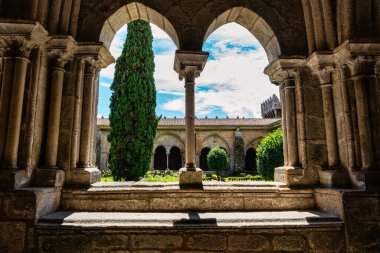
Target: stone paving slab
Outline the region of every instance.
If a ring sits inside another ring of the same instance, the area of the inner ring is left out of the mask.
[[[221,212],[193,213],[171,213],[167,212],[163,213],[141,212],[69,212],[61,211],[46,215],[40,218],[38,222],[38,226],[55,226],[94,227],[189,227],[250,227],[257,227],[316,226],[341,226],[342,222],[337,216],[327,213],[316,211],[288,211],[266,212]]]

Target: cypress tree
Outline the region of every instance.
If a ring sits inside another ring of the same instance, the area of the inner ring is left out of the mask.
[[[149,168],[151,159],[158,120],[155,112],[156,104],[156,92],[153,75],[154,71],[154,55],[152,47],[153,36],[150,25],[145,21],[139,20],[128,23],[128,31],[127,36],[121,56],[117,59],[114,80],[111,86],[112,93],[110,107],[111,111],[110,116],[110,121],[111,131],[108,139],[111,143],[109,167],[110,166],[114,179],[118,181],[122,179],[129,180],[137,180],[144,175]]]

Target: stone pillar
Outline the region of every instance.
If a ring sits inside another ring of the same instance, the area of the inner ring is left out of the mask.
[[[284,101],[286,109],[286,128],[287,144],[288,166],[294,167],[298,165],[298,154],[297,131],[296,115],[295,102],[295,84],[294,79],[290,78],[284,81],[285,91],[285,101]]]
[[[286,85],[282,84],[280,86],[280,95],[282,110],[282,122],[283,140],[283,146],[284,160],[284,164],[285,166],[289,165],[288,158],[287,134],[286,117],[286,112],[285,93],[285,86]]]
[[[62,95],[63,86],[65,71],[64,66],[66,62],[61,59],[56,59],[56,66],[52,70],[51,87],[49,109],[48,123],[46,144],[45,165],[48,168],[56,168],[57,166],[58,142],[59,138],[60,122],[61,109]]]
[[[199,77],[205,65],[209,55],[203,52],[197,52],[177,51],[175,59],[174,68],[179,75],[181,80],[185,79],[185,94],[186,106],[185,119],[186,123],[185,130],[186,137],[185,152],[185,168],[180,169],[179,174],[179,183],[182,188],[202,187],[203,174],[202,169],[196,168],[195,151],[195,93],[194,95],[195,78]]]
[[[9,115],[7,136],[5,144],[4,156],[3,167],[9,169],[17,169],[17,159],[18,153],[20,132],[22,112],[24,96],[25,83],[26,79],[27,69],[29,61],[26,57],[15,57],[14,62],[14,70],[10,103],[9,111]]]
[[[84,76],[84,88],[82,106],[81,136],[80,141],[80,149],[78,167],[83,168],[88,168],[92,167],[91,162],[91,157],[93,138],[93,124],[94,126],[93,118],[94,108],[93,104],[95,103],[94,84],[95,86],[95,69],[94,62],[87,62],[86,64]]]
[[[185,132],[186,140],[185,138],[186,154],[186,161],[185,166],[189,171],[194,169],[194,172],[196,168],[195,157],[195,93],[195,83],[194,81],[195,77],[193,73],[185,77],[185,122],[186,120],[185,127]],[[198,71],[194,68],[188,71],[192,72]]]
[[[342,188],[347,187],[350,185],[348,172],[342,168],[341,169],[340,163],[338,147],[337,127],[336,124],[334,103],[333,88],[333,75],[336,70],[332,54],[319,54],[315,53],[309,60],[308,64],[313,74],[317,77],[321,90],[322,98],[325,129],[327,153],[327,166],[319,171],[319,176],[321,185],[329,187],[338,187]]]
[[[374,169],[374,161],[372,140],[371,131],[370,120],[370,116],[368,104],[368,96],[366,86],[371,83],[370,79],[375,78],[372,76],[356,75],[352,77],[355,88],[355,95],[357,112],[358,124],[360,140],[361,156],[362,160],[362,170],[370,170]]]
[[[169,168],[169,158],[170,152],[170,148],[169,146],[166,150],[166,166],[167,164],[166,168]]]

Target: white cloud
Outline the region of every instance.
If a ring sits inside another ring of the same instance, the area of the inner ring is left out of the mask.
[[[261,117],[261,103],[273,94],[278,94],[278,87],[271,84],[268,77],[262,73],[268,63],[266,55],[264,50],[256,39],[244,28],[239,25],[232,23],[217,29],[209,38],[209,42],[215,43],[210,47],[208,47],[215,59],[210,59],[200,77],[196,81],[199,92],[196,93],[196,113],[200,116],[204,116],[211,113],[217,109],[222,111],[231,117],[241,116],[250,117]],[[178,75],[173,69],[174,57],[175,51],[173,46],[171,51],[160,51],[155,57],[155,78],[158,95],[163,94],[175,95],[176,98],[169,101],[163,104],[158,104],[158,108],[176,112],[180,111],[184,112],[184,83],[178,79]],[[126,25],[121,30],[115,37],[110,49],[115,58],[120,55],[126,35]],[[162,40],[160,46],[165,48],[165,45],[174,45],[168,35],[158,27],[152,25],[152,29],[154,38]],[[113,79],[115,66],[114,64],[101,71],[101,76],[109,80]],[[242,50],[242,47],[248,47],[248,50]],[[106,87],[107,83],[103,81],[102,85]]]

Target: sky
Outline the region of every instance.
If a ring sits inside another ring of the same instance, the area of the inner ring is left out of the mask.
[[[278,95],[278,87],[270,83],[269,79],[263,72],[268,63],[266,53],[254,36],[243,27],[235,23],[230,23],[219,28],[210,35],[203,46],[203,50],[210,53],[209,59],[200,77],[196,79],[196,92],[195,97],[196,103],[196,117],[201,118],[207,117],[212,118],[217,117],[221,118],[232,117],[261,118],[261,103],[273,94]],[[176,46],[169,36],[162,30],[151,23],[153,38],[153,49],[155,56],[155,71],[154,75],[157,92],[157,105],[156,112],[158,116],[170,118],[176,117],[180,118],[184,117],[185,106],[184,95],[184,81],[179,81],[178,75],[173,69]],[[109,108],[111,93],[110,86],[113,80],[115,65],[113,64],[100,72],[100,79],[98,117],[108,117],[110,112]],[[110,48],[111,54],[117,59],[121,53],[127,33],[127,25],[125,25],[116,34]]]

